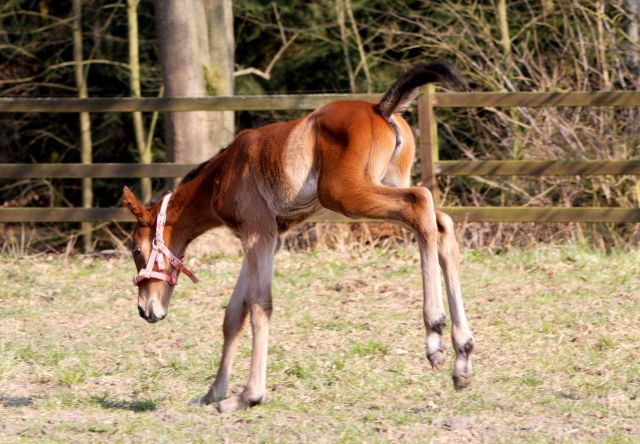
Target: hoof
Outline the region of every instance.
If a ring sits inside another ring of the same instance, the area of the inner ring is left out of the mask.
[[[200,405],[207,406],[205,405],[210,405],[221,400],[222,398],[217,398],[213,393],[209,392],[207,394],[200,399]]]
[[[441,348],[431,353],[427,353],[427,358],[431,365],[434,370],[439,370],[444,363],[446,358],[445,349]]]
[[[236,396],[231,397],[219,402],[216,407],[217,407],[218,412],[223,413],[228,413],[246,408],[249,406],[241,401],[240,397]]]
[[[260,399],[255,401],[247,401],[243,399],[242,395],[240,396],[234,396],[221,401],[217,405],[217,410],[221,413],[227,413],[248,408],[260,404],[262,399],[260,396]]]
[[[471,374],[463,375],[455,375],[455,374],[452,376],[454,387],[457,391],[462,390],[466,388],[470,385],[472,380],[472,376]]]
[[[222,389],[216,389],[216,387],[211,387],[208,391],[201,399],[200,402],[201,405],[209,405],[224,400],[226,397],[226,386]]]

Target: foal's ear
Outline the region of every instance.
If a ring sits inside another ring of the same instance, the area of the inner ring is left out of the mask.
[[[141,224],[147,224],[149,219],[149,214],[142,203],[128,187],[124,185],[123,192],[123,201],[126,206]]]

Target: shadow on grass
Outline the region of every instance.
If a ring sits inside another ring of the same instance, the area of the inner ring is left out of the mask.
[[[145,400],[123,401],[111,400],[104,397],[94,397],[93,401],[105,409],[112,409],[127,410],[135,412],[140,412],[153,411],[157,409],[157,405],[155,401],[150,399]]]
[[[4,407],[25,407],[33,405],[33,399],[28,397],[10,397],[0,396],[0,404]]]

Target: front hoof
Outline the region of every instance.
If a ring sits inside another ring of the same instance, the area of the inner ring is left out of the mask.
[[[262,397],[256,398],[256,400],[245,400],[243,396],[234,396],[221,401],[217,404],[217,408],[220,413],[226,413],[244,409],[257,405],[261,403]]]
[[[441,348],[431,353],[427,353],[427,358],[431,365],[434,370],[439,370],[444,363],[446,356],[444,348]]]
[[[455,374],[452,376],[454,387],[457,391],[462,390],[466,388],[470,385],[472,380],[472,374],[468,374],[456,375]]]
[[[234,396],[221,401],[217,405],[217,410],[221,413],[227,413],[247,408],[249,406],[241,400],[239,396]]]
[[[224,396],[221,397],[216,395],[213,391],[210,390],[210,391],[205,394],[200,400],[200,404],[204,406],[213,404],[224,399]]]

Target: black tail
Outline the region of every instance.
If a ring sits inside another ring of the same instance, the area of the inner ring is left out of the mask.
[[[385,116],[390,116],[395,113],[399,113],[405,110],[412,102],[418,94],[418,87],[426,83],[439,82],[449,83],[467,89],[467,84],[463,77],[451,66],[442,62],[433,62],[418,65],[407,72],[396,81],[377,105],[377,109]]]

